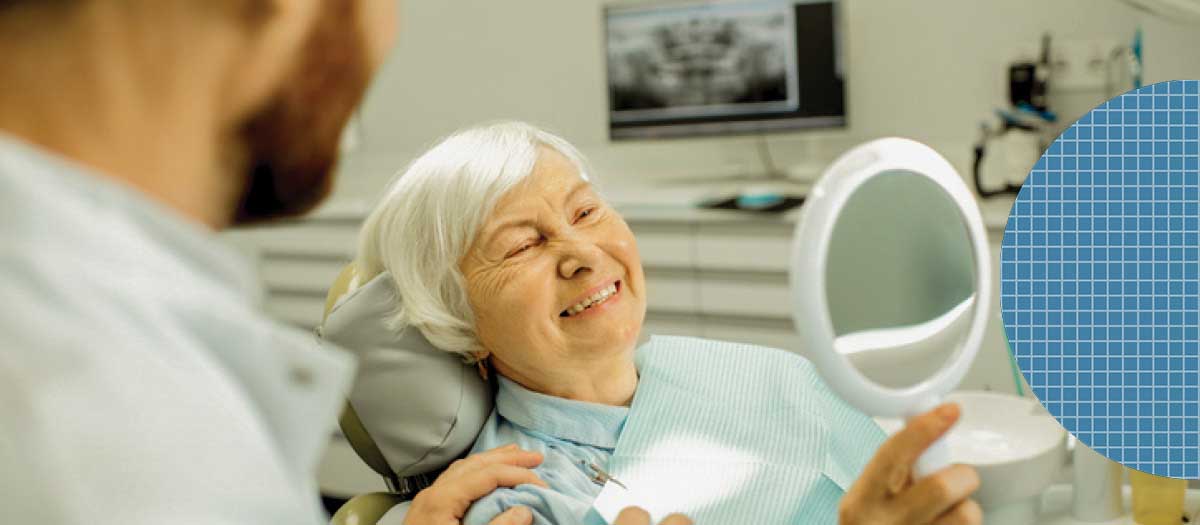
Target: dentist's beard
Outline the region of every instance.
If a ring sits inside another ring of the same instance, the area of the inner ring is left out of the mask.
[[[244,192],[234,211],[233,224],[244,224],[300,215],[311,210],[331,192],[342,131],[367,88],[370,74],[363,30],[358,24],[357,3],[353,0],[323,0],[315,24],[290,74],[285,77],[279,92],[265,107],[247,121],[243,133],[248,172]]]

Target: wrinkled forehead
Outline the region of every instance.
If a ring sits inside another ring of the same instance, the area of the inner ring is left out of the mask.
[[[541,207],[548,204],[555,207],[566,205],[571,197],[591,191],[591,184],[586,174],[581,172],[580,167],[566,156],[551,148],[543,146],[539,148],[538,157],[530,174],[501,197],[492,212],[492,217],[498,217],[515,213],[522,213],[532,207]]]
[[[482,247],[521,227],[532,228],[543,213],[560,214],[583,197],[597,197],[590,182],[573,161],[551,148],[542,147],[532,172],[502,196],[496,203],[481,225],[475,240],[475,246]]]

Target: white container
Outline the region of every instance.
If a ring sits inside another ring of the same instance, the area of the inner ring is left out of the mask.
[[[952,463],[961,463],[973,466],[981,479],[980,489],[971,496],[984,510],[984,522],[988,525],[1026,525],[1037,522],[1042,494],[1054,481],[1067,460],[1066,431],[1052,416],[1043,411],[1036,400],[1002,393],[975,391],[957,391],[947,395],[946,400],[959,403],[963,415],[946,436]],[[876,419],[889,434],[902,428],[902,423],[897,420]]]
[[[1119,463],[1110,460],[1086,446],[1081,442],[1072,438],[1074,442],[1073,447],[1073,479],[1072,516],[1079,521],[1092,522],[1107,522],[1125,515],[1125,511],[1122,498],[1122,480],[1124,469]]]

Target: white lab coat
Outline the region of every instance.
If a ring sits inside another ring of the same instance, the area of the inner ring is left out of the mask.
[[[0,136],[0,524],[308,524],[325,522],[315,484],[315,468],[348,388],[353,365],[347,354],[319,346],[311,334],[276,324],[258,312],[258,285],[235,253],[218,242],[214,234],[128,188],[17,140]]]

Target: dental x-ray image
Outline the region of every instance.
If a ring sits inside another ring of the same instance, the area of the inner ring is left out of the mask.
[[[724,3],[629,9],[611,13],[607,27],[612,122],[648,119],[697,117],[794,110],[799,104],[795,51],[796,46],[795,13],[790,2],[771,1],[750,3]]]

